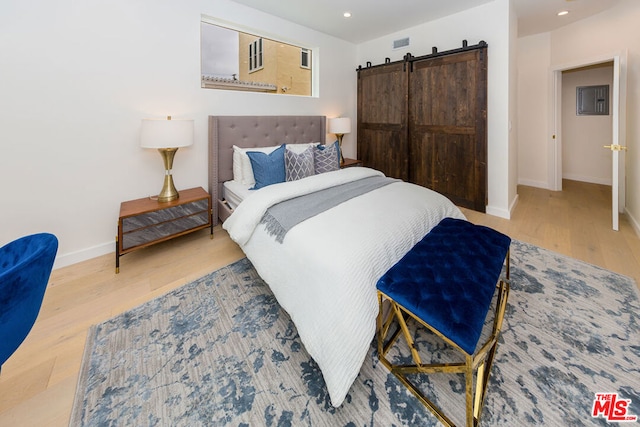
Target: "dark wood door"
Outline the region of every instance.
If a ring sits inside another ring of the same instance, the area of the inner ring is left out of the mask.
[[[409,120],[409,181],[432,189],[446,196],[457,205],[485,212],[487,200],[487,148],[486,125],[487,97],[487,67],[486,48],[476,49],[413,62],[409,80],[408,102]]]
[[[357,141],[358,155],[364,166],[380,170],[388,176],[405,180],[409,178],[408,158],[407,115],[408,83],[405,63],[393,63],[387,65],[368,68],[358,71],[358,102]]]

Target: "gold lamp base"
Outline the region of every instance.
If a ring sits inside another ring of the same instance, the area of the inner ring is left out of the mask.
[[[342,141],[344,134],[337,133],[336,135],[338,139],[340,152],[340,165],[342,166],[344,163],[344,159],[342,151]]]
[[[179,198],[179,194],[174,185],[171,171],[174,157],[178,148],[159,148],[158,150],[163,158],[165,169],[165,175],[162,189],[157,197],[158,202],[169,202]]]

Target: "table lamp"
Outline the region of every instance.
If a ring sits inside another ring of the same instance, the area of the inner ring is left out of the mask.
[[[351,122],[350,118],[344,118],[340,117],[338,118],[333,118],[329,119],[329,132],[334,134],[337,136],[340,148],[340,165],[344,164],[344,158],[342,152],[342,141],[344,134],[351,132]]]
[[[141,130],[140,143],[143,148],[155,148],[159,151],[163,158],[165,167],[165,172],[164,183],[161,191],[157,197],[158,202],[167,202],[175,200],[179,198],[179,194],[174,185],[171,172],[174,156],[179,147],[185,147],[193,144],[194,124],[194,120],[172,120],[170,115],[166,120],[152,119],[143,119]]]

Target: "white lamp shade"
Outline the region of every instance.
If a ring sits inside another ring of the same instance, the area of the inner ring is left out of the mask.
[[[329,133],[338,134],[346,134],[351,132],[351,122],[350,118],[330,118],[329,121]]]
[[[144,148],[175,148],[188,146],[193,144],[194,130],[194,120],[174,120],[170,119],[166,120],[158,119],[143,119],[142,124],[140,138],[140,145]]]

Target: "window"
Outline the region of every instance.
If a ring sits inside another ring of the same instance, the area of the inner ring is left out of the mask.
[[[253,41],[249,46],[249,72],[256,71],[263,68],[263,57],[262,42],[262,38]]]
[[[310,67],[311,58],[311,54],[310,50],[305,48],[301,48],[300,53],[301,51],[301,68],[309,69]]]
[[[313,96],[313,68],[311,63],[313,50],[302,46],[264,37],[259,33],[241,30],[225,25],[218,25],[214,19],[203,15],[201,23],[201,87],[209,89],[236,90],[290,95]]]

